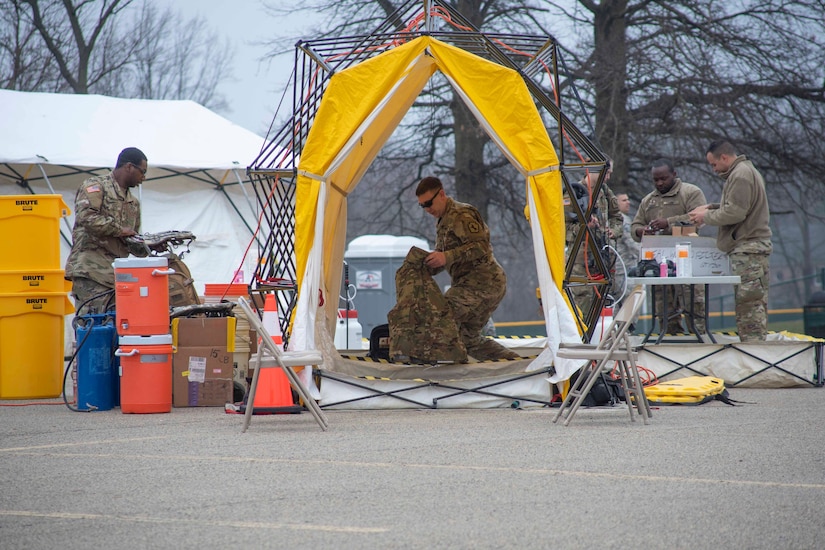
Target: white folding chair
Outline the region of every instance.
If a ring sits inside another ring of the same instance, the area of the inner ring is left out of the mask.
[[[254,366],[254,372],[247,398],[242,433],[246,432],[250,422],[253,411],[254,398],[261,370],[267,368],[281,368],[286,375],[290,384],[297,392],[310,412],[324,431],[328,428],[328,422],[326,416],[320,407],[310,395],[308,390],[294,371],[293,367],[301,367],[320,366],[323,362],[323,355],[317,350],[297,351],[283,351],[279,349],[255,312],[243,297],[238,297],[238,304],[244,312],[250,324],[257,332],[261,340],[256,358],[250,362],[250,367]]]
[[[652,413],[642,385],[637,366],[637,354],[630,341],[629,327],[639,314],[645,299],[644,288],[639,284],[628,296],[598,344],[563,344],[556,355],[561,358],[586,360],[587,364],[583,367],[577,379],[572,385],[553,420],[554,424],[566,414],[564,425],[568,425],[600,375],[613,371],[615,364],[621,382],[631,419],[635,423],[634,406],[646,425]]]

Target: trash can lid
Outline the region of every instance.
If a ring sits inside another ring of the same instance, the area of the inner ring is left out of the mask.
[[[113,263],[114,269],[137,268],[162,267],[168,267],[168,258],[164,257],[146,257],[144,258],[132,257],[126,258],[116,258]]]
[[[416,246],[425,250],[430,250],[428,241],[412,236],[374,235],[363,235],[352,240],[349,244],[344,255],[345,259],[368,258],[398,258],[403,259],[412,247]]]

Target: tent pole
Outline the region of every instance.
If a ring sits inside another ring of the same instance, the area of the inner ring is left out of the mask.
[[[38,163],[37,165],[42,174],[45,181],[52,194],[59,194],[55,190],[50,181],[42,165],[43,164]],[[63,217],[63,221],[65,224],[70,234],[72,234],[72,228],[67,218]],[[68,238],[61,230],[61,235],[70,247],[73,244],[70,238]]]
[[[559,146],[558,159],[561,167],[565,166],[564,149],[564,126],[562,117],[561,94],[558,70],[558,61],[559,49],[557,43],[554,42],[552,46],[552,70],[553,85],[557,95],[558,111],[557,121],[558,129],[558,140]]]
[[[296,48],[300,48],[302,50],[320,66],[328,73],[332,73],[332,69],[325,61],[322,56],[317,53],[311,46],[303,42],[299,42],[296,44]]]
[[[245,226],[246,226],[250,233],[255,239],[259,246],[261,245],[260,241],[257,236],[254,229],[249,225],[243,215],[238,208],[232,199],[228,194],[223,186],[218,186],[218,188],[227,200],[238,215]]]
[[[425,32],[430,33],[433,31],[433,23],[431,15],[432,4],[432,0],[423,0],[424,19],[425,23],[424,28],[425,28]]]
[[[234,168],[232,170],[245,197],[250,208],[250,211],[254,214],[256,210],[252,201],[246,189],[245,188],[243,180],[238,172],[238,169]]]

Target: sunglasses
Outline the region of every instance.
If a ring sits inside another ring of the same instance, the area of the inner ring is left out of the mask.
[[[438,189],[436,193],[428,200],[422,203],[419,203],[419,206],[424,209],[428,208],[432,206],[435,199],[441,191],[441,189]]]
[[[129,162],[128,164],[129,164],[134,167],[139,171],[140,171],[143,176],[145,176],[147,171],[148,170],[144,169],[137,165],[133,163]]]

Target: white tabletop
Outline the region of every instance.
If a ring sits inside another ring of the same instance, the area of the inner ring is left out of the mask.
[[[638,285],[673,285],[677,284],[692,285],[719,284],[739,284],[742,279],[738,276],[709,276],[687,277],[680,277],[629,277],[626,279],[628,287]]]

